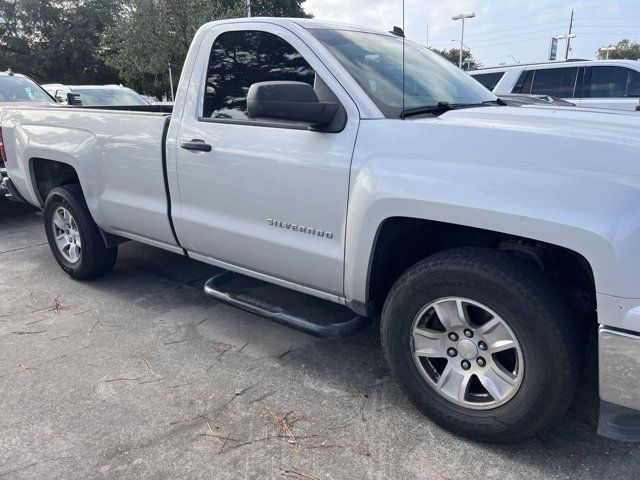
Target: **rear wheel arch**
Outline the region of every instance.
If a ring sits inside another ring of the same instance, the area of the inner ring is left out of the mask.
[[[57,160],[53,160],[42,158],[31,158],[29,162],[30,172],[33,188],[42,209],[43,208],[49,193],[55,188],[70,185],[78,185],[81,190],[79,177],[75,168],[69,163]]]
[[[86,199],[78,174],[74,166],[66,162],[57,160],[53,160],[42,158],[32,158],[30,161],[30,172],[32,180],[32,184],[41,208],[45,209],[45,204],[50,192],[60,187],[71,187],[77,191],[79,195]],[[105,247],[112,247],[128,241],[127,239],[107,232],[98,227],[101,236]]]

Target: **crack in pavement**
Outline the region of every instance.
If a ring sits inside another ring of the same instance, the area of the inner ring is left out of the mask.
[[[13,252],[27,249],[39,246],[47,245],[48,243],[49,242],[44,242],[42,243],[34,244],[9,250],[3,251],[0,252],[0,255]]]

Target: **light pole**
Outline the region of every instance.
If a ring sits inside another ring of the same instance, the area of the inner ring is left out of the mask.
[[[251,0],[247,0],[247,17],[252,17],[251,6]]]
[[[605,51],[606,53],[606,60],[610,59],[609,58],[609,55],[611,51],[615,51],[617,47],[613,46],[608,46],[610,47],[604,47],[599,49],[600,52]]]
[[[461,54],[463,54],[462,48],[465,49],[470,52],[470,50],[468,46],[462,42],[461,43],[462,47],[460,51]],[[463,60],[462,65],[467,64],[467,70],[468,70],[470,59],[468,58]],[[458,41],[459,40],[455,39],[450,40],[453,42],[458,43]],[[460,67],[461,69],[463,68],[461,67]]]
[[[459,64],[459,68],[462,69],[463,60],[464,32],[465,19],[472,18],[476,16],[474,12],[469,13],[463,13],[453,16],[452,20],[456,21],[458,20],[462,20],[461,33],[460,45]]]
[[[559,40],[565,39],[567,44],[565,52],[565,60],[569,59],[568,58],[569,52],[569,45],[570,39],[576,38],[576,34],[571,33],[573,34],[568,34],[558,35],[556,38]]]

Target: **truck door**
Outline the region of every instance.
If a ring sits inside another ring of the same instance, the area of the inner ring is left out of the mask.
[[[357,107],[332,75],[304,42],[289,30],[272,24],[251,22],[213,27],[203,41],[196,64],[204,67],[194,70],[189,85],[189,99],[197,98],[194,114],[184,113],[177,134],[176,157],[180,199],[174,215],[178,237],[192,257],[285,284],[291,283],[331,295],[342,295],[345,231],[350,167],[359,120]],[[250,119],[246,113],[246,95],[252,83],[275,80],[301,81],[313,85],[321,100],[329,98],[339,102],[346,120],[341,131],[332,133],[312,130],[305,123]]]

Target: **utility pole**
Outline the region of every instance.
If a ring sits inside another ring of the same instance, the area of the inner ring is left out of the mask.
[[[250,17],[252,16],[251,9],[251,0],[247,0],[247,17],[251,18]]]
[[[452,17],[452,20],[462,20],[461,35],[460,43],[459,62],[459,68],[462,69],[463,61],[464,31],[465,19],[469,18],[473,18],[476,16],[474,12],[469,13],[462,13]]]
[[[574,34],[573,37],[572,36],[572,30],[574,18],[574,11],[572,8],[571,14],[568,33],[566,39],[566,41],[565,60],[567,60],[569,55],[570,49],[570,42],[571,38],[576,38]]]

